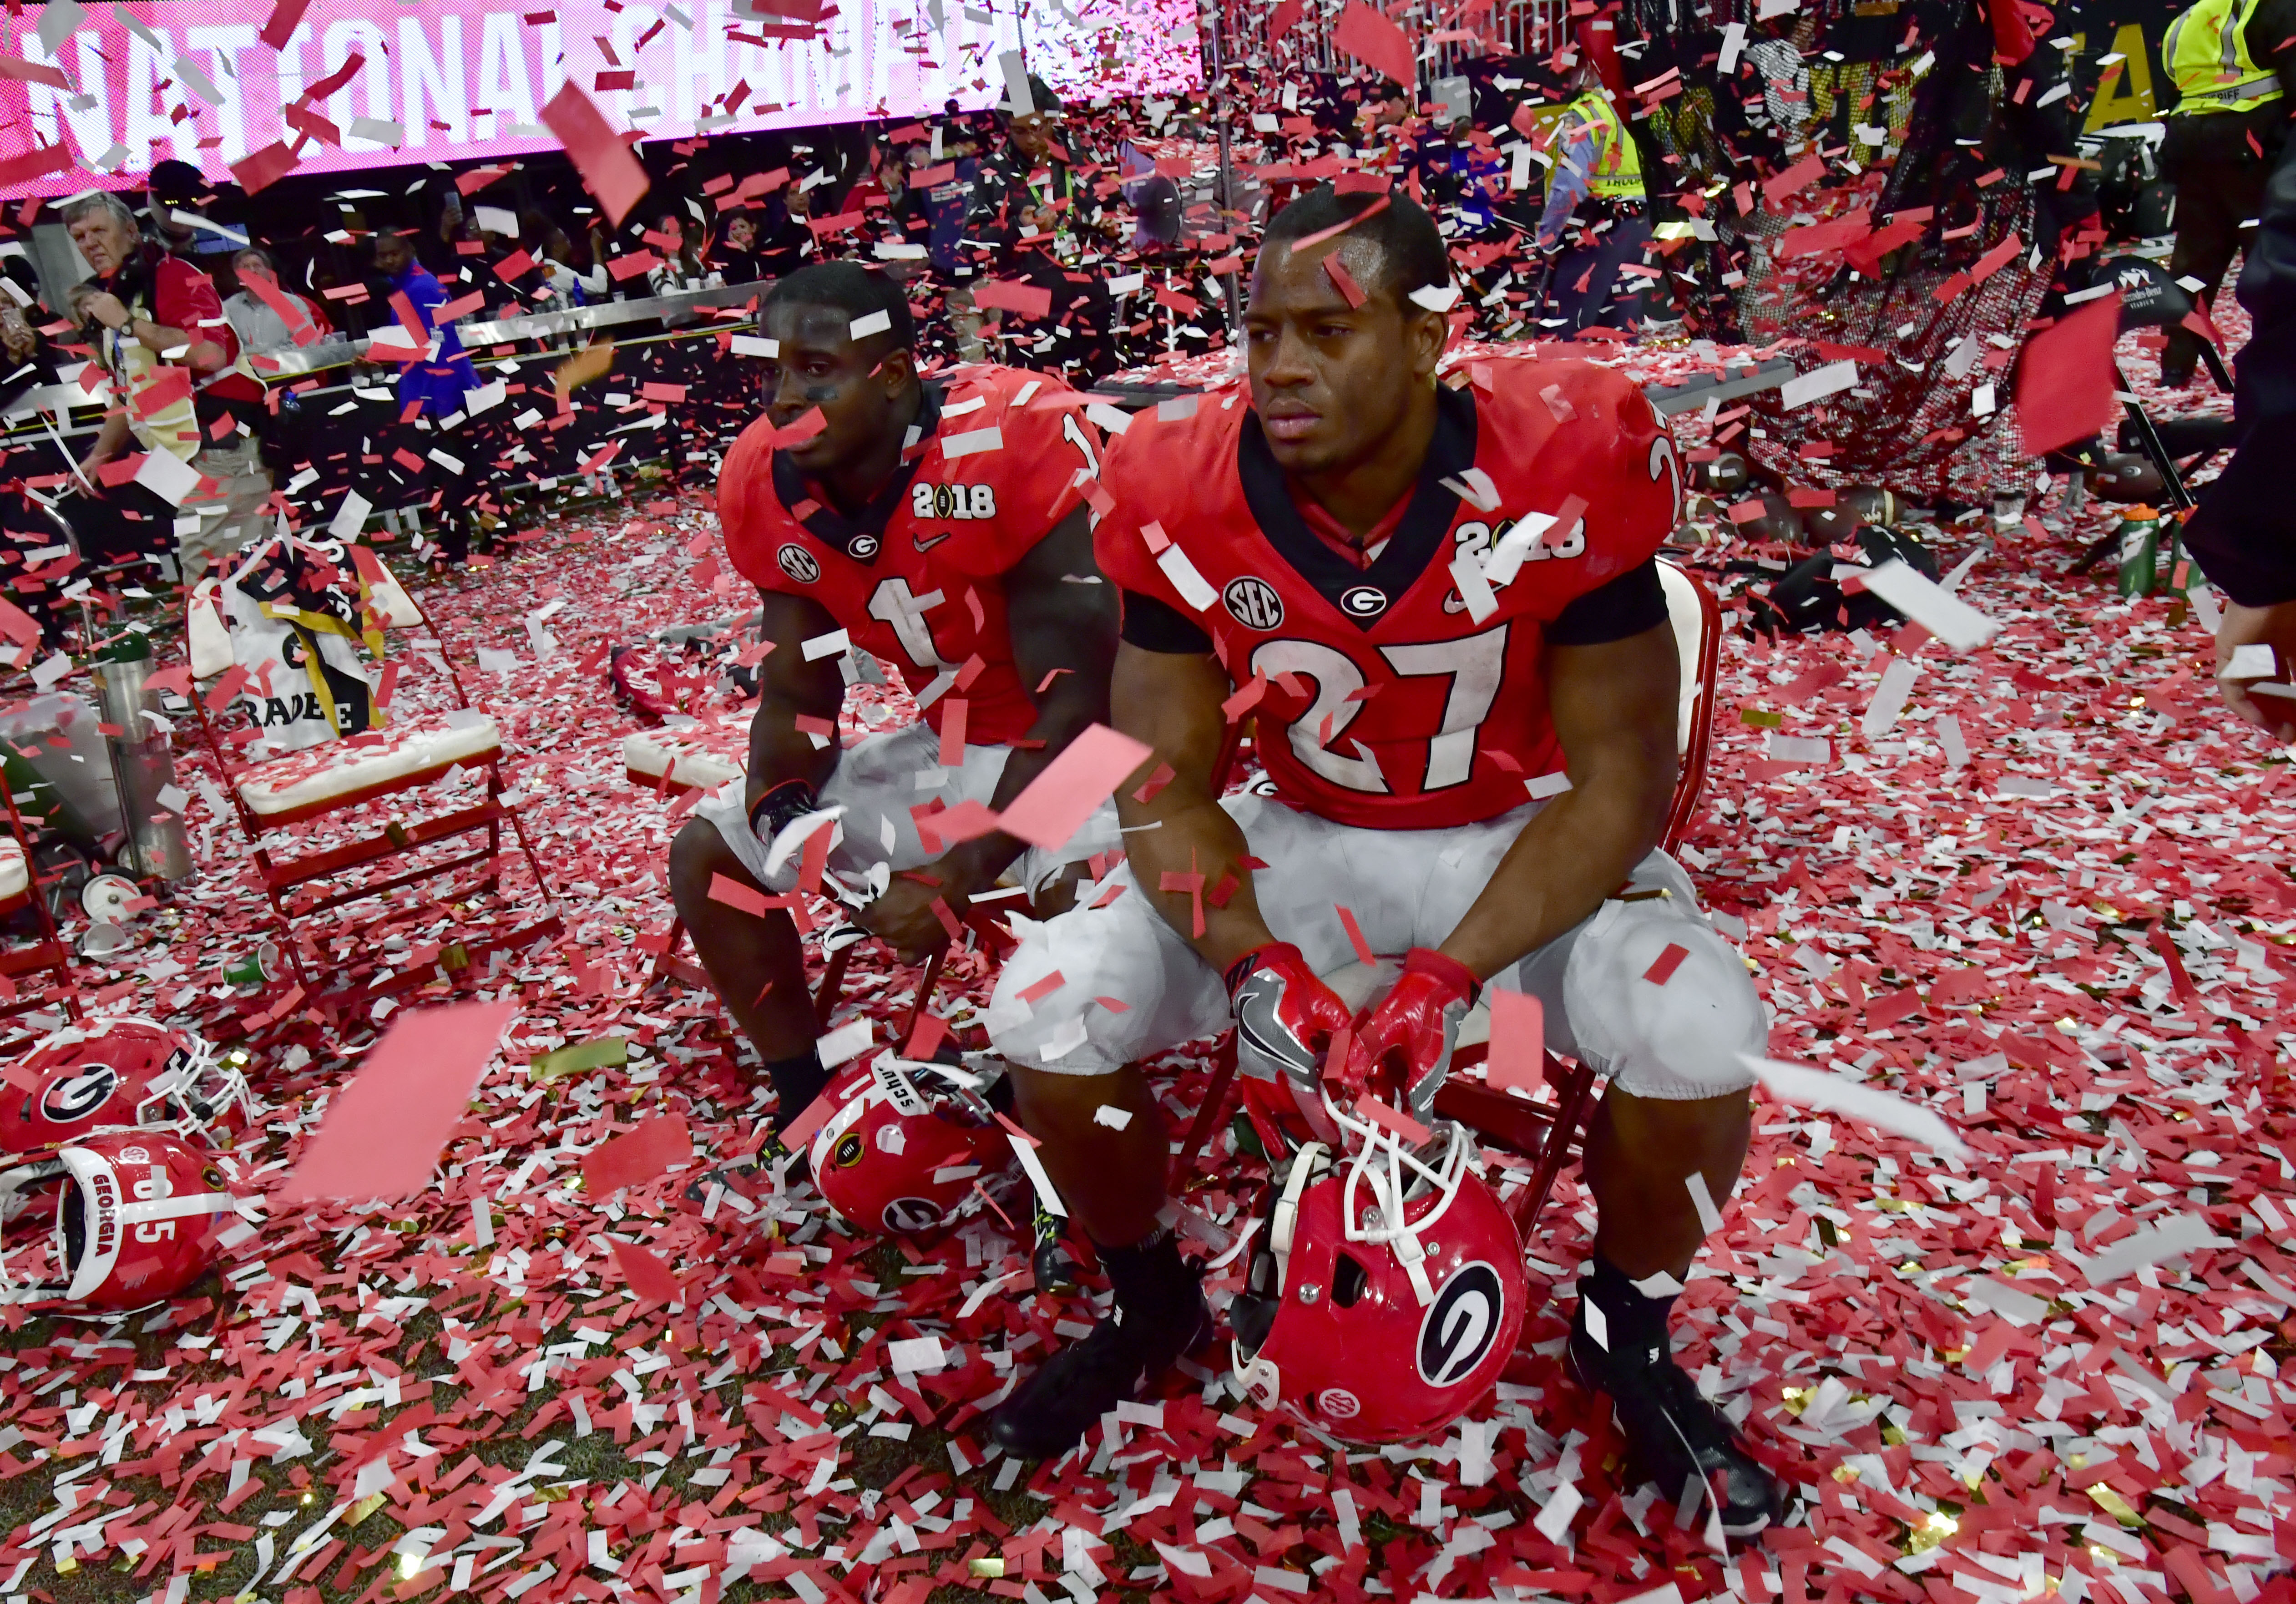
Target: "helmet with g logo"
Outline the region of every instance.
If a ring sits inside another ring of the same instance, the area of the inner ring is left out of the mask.
[[[1467,1167],[1472,1146],[1460,1125],[1446,1126],[1440,1152],[1426,1158],[1406,1151],[1396,1136],[1334,1111],[1356,1150],[1336,1157],[1319,1142],[1305,1144],[1271,1186],[1268,1227],[1231,1311],[1236,1376],[1263,1407],[1283,1405],[1333,1437],[1365,1443],[1409,1442],[1439,1434],[1488,1395],[1513,1351],[1526,1312],[1526,1287],[1516,1228],[1488,1185]]]
[[[1009,1142],[987,1107],[981,1079],[956,1066],[902,1060],[884,1052],[832,1088],[836,1109],[816,1133],[808,1150],[814,1183],[834,1211],[865,1230],[914,1235],[947,1224],[976,1196],[975,1184],[1013,1162]]]

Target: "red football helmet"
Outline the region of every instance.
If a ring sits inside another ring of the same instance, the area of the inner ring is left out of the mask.
[[[236,1064],[217,1059],[203,1039],[140,1018],[89,1021],[57,1031],[33,1048],[0,1089],[0,1153],[26,1153],[102,1130],[162,1129],[219,1146],[217,1123],[234,1106],[243,1120],[250,1112],[248,1084]]]
[[[1462,1126],[1448,1125],[1442,1151],[1430,1159],[1405,1150],[1397,1138],[1326,1103],[1336,1122],[1358,1142],[1352,1153],[1336,1157],[1319,1142],[1303,1146],[1271,1191],[1267,1238],[1254,1252],[1245,1289],[1230,1306],[1237,1378],[1263,1406],[1286,1405],[1317,1428],[1340,1438],[1369,1444],[1416,1440],[1439,1433],[1489,1392],[1513,1348],[1526,1310],[1526,1283],[1515,1227],[1487,1184],[1467,1167],[1472,1147]]]
[[[99,1133],[42,1151],[0,1158],[0,1219],[33,1216],[43,1189],[52,1189],[53,1231],[40,1245],[14,1244],[21,1268],[0,1261],[0,1297],[10,1301],[68,1305],[90,1312],[122,1313],[163,1301],[186,1289],[214,1264],[220,1251],[217,1235],[237,1209],[231,1158],[201,1151],[170,1132],[127,1130]]]
[[[848,1076],[835,1093],[839,1105],[811,1139],[809,1160],[814,1184],[837,1213],[865,1229],[914,1234],[945,1224],[973,1197],[976,1180],[999,1172],[1013,1160],[1009,1140],[988,1109],[981,1079],[955,1066],[898,1060],[882,1052],[872,1064]]]

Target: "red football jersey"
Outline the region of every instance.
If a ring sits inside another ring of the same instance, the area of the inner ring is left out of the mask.
[[[1143,413],[1111,446],[1103,480],[1115,505],[1095,532],[1099,567],[1116,584],[1169,604],[1210,635],[1235,684],[1267,681],[1257,708],[1261,761],[1288,803],[1344,823],[1382,828],[1440,828],[1493,817],[1525,802],[1525,781],[1562,767],[1541,664],[1545,631],[1569,602],[1649,561],[1677,521],[1683,472],[1670,435],[1631,380],[1588,363],[1503,358],[1473,363],[1469,386],[1439,391],[1439,421],[1421,479],[1399,525],[1368,570],[1335,553],[1304,522],[1240,384],[1201,397],[1186,419]],[[1500,554],[1486,582],[1494,608],[1478,622],[1452,569],[1468,552]]]
[[[1101,439],[1076,407],[1040,405],[1071,394],[1060,381],[1015,369],[977,364],[928,381],[918,435],[888,489],[855,520],[816,501],[795,465],[773,449],[771,420],[761,416],[742,432],[721,470],[719,511],[733,562],[758,587],[816,600],[857,646],[896,669],[914,694],[944,682],[924,715],[937,732],[949,716],[963,716],[965,739],[978,744],[1006,744],[1025,735],[1036,717],[1029,688],[1021,683],[1009,636],[1003,576],[1080,503],[1078,471],[1097,471]],[[782,641],[777,649],[799,651],[801,642]],[[964,677],[963,689],[950,690],[950,675]]]

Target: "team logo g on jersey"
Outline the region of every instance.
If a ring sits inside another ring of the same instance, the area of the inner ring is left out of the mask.
[[[994,484],[933,484],[919,482],[911,487],[912,514],[914,518],[970,520],[994,519],[997,514]]]
[[[818,579],[820,573],[818,562],[804,547],[793,542],[781,546],[776,553],[778,565],[788,577],[802,584],[812,584]]]
[[[1270,584],[1254,576],[1243,576],[1231,581],[1222,593],[1226,607],[1238,621],[1250,628],[1266,632],[1281,626],[1285,613],[1280,595]]]

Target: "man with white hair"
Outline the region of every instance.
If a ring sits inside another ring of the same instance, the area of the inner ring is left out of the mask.
[[[64,505],[85,556],[100,561],[176,552],[186,581],[255,534],[272,486],[258,455],[257,433],[265,413],[263,388],[245,362],[212,280],[186,261],[150,249],[129,207],[116,195],[99,192],[82,197],[64,208],[65,226],[95,275],[82,307],[95,362],[112,381],[114,406],[76,471],[78,497]],[[128,453],[131,444],[146,454],[134,475],[110,483],[98,471]]]

